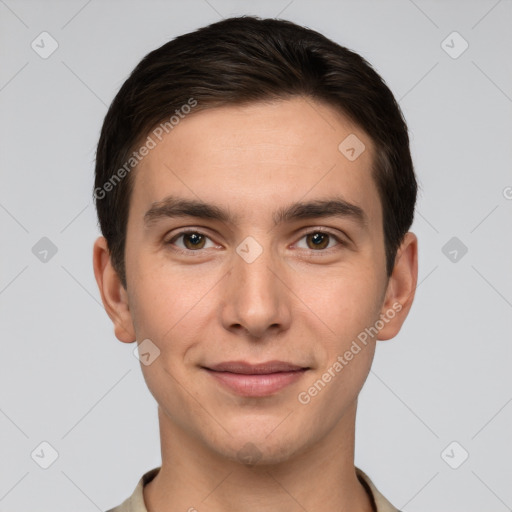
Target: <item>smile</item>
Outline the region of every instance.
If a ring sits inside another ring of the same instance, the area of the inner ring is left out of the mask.
[[[278,361],[272,361],[253,365],[243,362],[231,362],[223,363],[210,367],[203,367],[220,385],[241,396],[250,397],[261,397],[273,395],[278,392],[301,379],[309,368],[302,367]]]

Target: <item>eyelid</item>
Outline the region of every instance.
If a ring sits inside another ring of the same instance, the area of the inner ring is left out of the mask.
[[[301,240],[306,236],[311,234],[320,233],[328,235],[336,241],[338,245],[324,249],[317,250],[311,249],[301,249],[316,255],[325,255],[330,254],[332,250],[335,250],[340,247],[344,247],[348,246],[348,238],[345,234],[344,237],[340,235],[336,232],[329,228],[319,226],[315,227],[311,227],[305,228],[306,230],[300,232],[298,240],[294,244],[298,243]]]
[[[204,232],[201,228],[196,228],[190,227],[188,228],[184,228],[173,235],[167,240],[164,239],[164,245],[168,245],[173,246],[174,242],[178,239],[184,235],[195,233],[201,235],[210,240],[215,244],[218,245],[213,241],[211,236]],[[172,247],[176,252],[183,253],[188,255],[197,253],[198,256],[204,249],[193,250],[187,249],[183,249],[179,247]]]
[[[332,230],[328,228],[317,226],[319,227],[309,227],[297,234],[298,240],[294,244],[301,240],[308,235],[318,233],[323,233],[328,235],[337,241],[339,246],[345,246],[349,243]],[[173,242],[181,237],[181,236],[192,233],[201,235],[209,239],[215,243],[209,235],[200,228],[188,227],[190,228],[184,228],[176,233],[168,240],[164,241],[164,245],[173,245]],[[200,254],[204,249],[193,250],[174,247],[173,249],[178,252],[189,254],[195,253]],[[316,250],[312,249],[302,249],[309,252],[318,254],[323,253],[327,253],[336,248],[336,246],[325,249]]]

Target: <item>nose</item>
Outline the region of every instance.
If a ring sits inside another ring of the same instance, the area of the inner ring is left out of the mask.
[[[270,248],[264,250],[255,260],[247,259],[237,253],[233,255],[233,265],[227,276],[222,300],[221,315],[222,324],[225,329],[235,333],[242,333],[251,338],[260,339],[275,335],[289,328],[291,320],[291,293],[286,281],[286,265],[273,254]]]

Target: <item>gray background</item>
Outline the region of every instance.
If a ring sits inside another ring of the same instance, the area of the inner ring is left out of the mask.
[[[0,511],[96,511],[116,505],[129,496],[142,473],[160,464],[156,405],[145,384],[132,346],[118,342],[102,305],[92,271],[92,245],[99,233],[91,197],[95,147],[106,108],[130,71],[146,53],[179,34],[237,13],[286,18],[314,28],[368,58],[398,98],[410,128],[413,156],[421,188],[413,229],[419,238],[419,285],[412,311],[398,337],[378,344],[374,367],[361,394],[357,427],[356,464],[365,470],[391,502],[408,512],[499,512],[512,509],[512,386],[511,369],[512,257],[512,125],[512,0],[452,1],[261,1],[257,3],[218,0],[168,1],[44,1],[0,0],[0,173],[0,225],[2,236],[0,259]],[[59,43],[56,51],[44,60],[30,45],[45,30]],[[52,444],[59,457],[47,470],[38,466],[51,456],[43,441]],[[46,236],[58,250],[40,259],[48,241],[38,242]],[[454,30],[470,45],[464,53],[453,58],[463,47]],[[457,470],[450,467],[461,462],[465,450],[470,456]]]

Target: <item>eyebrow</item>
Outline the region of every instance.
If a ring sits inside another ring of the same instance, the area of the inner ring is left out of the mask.
[[[286,206],[278,208],[272,215],[274,226],[284,223],[288,223],[298,220],[326,217],[335,217],[352,219],[362,227],[368,227],[368,217],[362,208],[339,197],[320,199],[304,202],[296,202]],[[236,220],[227,209],[195,199],[187,199],[174,196],[167,196],[163,200],[153,203],[151,207],[144,215],[144,225],[148,228],[159,220],[165,218],[194,217],[220,221],[226,223],[232,223]]]

